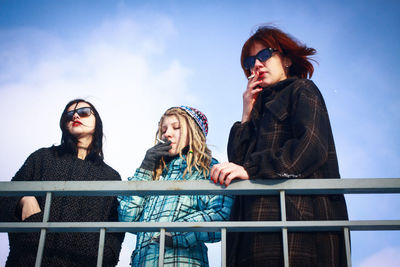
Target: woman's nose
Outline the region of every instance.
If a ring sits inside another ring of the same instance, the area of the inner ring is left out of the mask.
[[[75,111],[72,117],[73,120],[75,120],[79,118],[80,118],[79,114]]]
[[[164,134],[164,138],[165,136],[167,138],[172,136],[172,130],[168,128],[167,128]]]
[[[254,68],[252,69],[257,70],[263,66],[263,64],[260,60],[256,58],[255,60],[254,67]]]

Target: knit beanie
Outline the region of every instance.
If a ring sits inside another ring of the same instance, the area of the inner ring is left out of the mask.
[[[202,131],[205,137],[208,133],[208,122],[207,118],[203,113],[196,109],[188,106],[179,106],[181,107],[177,107],[187,112],[196,122]]]

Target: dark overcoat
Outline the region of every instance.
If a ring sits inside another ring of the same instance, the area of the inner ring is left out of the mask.
[[[82,160],[69,153],[62,153],[59,147],[42,148],[31,154],[11,181],[76,181],[121,180],[120,174],[103,162],[97,163],[87,160]],[[45,243],[44,253],[41,266],[86,266],[97,266],[97,258],[99,233],[80,233],[47,233]],[[118,221],[118,215],[117,211],[118,203],[116,197],[110,196],[101,197],[93,196],[54,196],[51,203],[49,222],[89,222]],[[40,234],[36,232],[29,233],[9,233],[10,252],[5,266],[34,266]],[[121,246],[125,233],[107,233],[105,239],[103,261],[103,266],[114,266],[118,263]],[[18,204],[20,197],[5,197],[0,199],[0,221],[21,222],[21,210]],[[23,222],[39,222],[43,220],[45,197],[36,197],[42,211],[29,217]]]
[[[261,92],[252,111],[250,120],[242,124],[238,122],[233,125],[230,133],[228,145],[228,155],[229,161],[243,166],[249,175],[250,179],[303,178],[340,178],[338,164],[332,132],[326,107],[321,93],[312,81],[305,79],[290,78],[266,88]],[[345,259],[343,232],[302,232],[288,233],[289,246],[289,256],[290,266],[346,266]],[[282,233],[228,233],[227,240],[227,246],[228,266],[283,266]],[[288,195],[286,199],[286,215],[288,221],[307,220],[348,220],[346,205],[343,195],[316,195],[312,196]],[[275,196],[237,196],[231,214],[231,221],[276,221],[281,219],[279,197]]]

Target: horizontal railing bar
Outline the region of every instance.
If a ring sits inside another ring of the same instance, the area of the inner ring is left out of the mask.
[[[217,185],[207,180],[197,181],[153,181],[149,182],[109,181],[69,181],[13,182],[0,182],[0,196],[41,195],[45,195],[48,191],[52,192],[55,196],[75,195],[90,196],[135,195],[174,195],[183,194],[192,195],[215,194],[238,195],[278,195],[280,190],[285,190],[286,195],[295,194],[341,194],[400,193],[400,178],[374,178],[372,179],[276,179],[244,181],[233,182],[229,187],[225,187]]]
[[[344,226],[353,231],[382,230],[400,230],[400,220],[357,220],[355,221],[288,221],[284,222],[278,221],[274,222],[268,221],[249,221],[235,222],[231,221],[217,222],[60,222],[36,223],[30,222],[26,223],[22,222],[18,223],[0,223],[0,232],[39,232],[41,228],[45,228],[50,232],[97,232],[104,227],[109,232],[158,232],[163,228],[170,232],[180,232],[184,231],[193,232],[207,232],[220,231],[221,228],[226,228],[228,232],[275,232],[279,231],[283,228],[288,228],[289,231],[342,231]]]

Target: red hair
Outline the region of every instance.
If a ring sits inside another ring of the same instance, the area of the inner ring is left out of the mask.
[[[250,75],[250,71],[245,69],[243,63],[244,59],[250,55],[250,51],[256,42],[263,45],[267,48],[271,48],[275,49],[280,53],[282,57],[290,59],[292,64],[289,68],[288,77],[295,76],[302,78],[311,78],[314,71],[314,68],[310,60],[314,60],[309,57],[315,54],[316,50],[313,48],[308,47],[298,41],[293,37],[272,26],[260,26],[257,30],[245,43],[243,46],[241,56],[241,65],[246,77]]]

